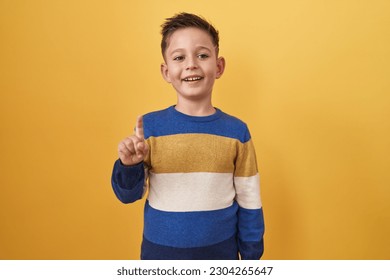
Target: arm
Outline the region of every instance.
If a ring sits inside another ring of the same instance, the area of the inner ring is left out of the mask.
[[[264,250],[263,240],[264,230],[264,224],[263,211],[260,196],[260,183],[255,152],[251,138],[247,142],[238,144],[238,153],[236,161],[236,167],[234,175],[234,182],[236,190],[236,200],[239,204],[238,217],[238,243],[241,259],[246,260],[257,260],[261,258]]]
[[[115,162],[111,181],[114,192],[120,201],[124,203],[130,203],[142,198],[142,197],[145,192],[147,170],[144,166],[143,161],[147,156],[149,151],[149,147],[144,138],[143,125],[143,118],[142,117],[138,117],[135,129],[135,134],[126,138],[118,144],[118,149],[119,159]]]
[[[264,243],[263,239],[264,231],[264,221],[262,208],[258,209],[247,209],[240,206],[238,213],[238,220],[239,234],[238,243],[240,255],[242,260],[257,260],[261,258],[263,254],[264,250]]]

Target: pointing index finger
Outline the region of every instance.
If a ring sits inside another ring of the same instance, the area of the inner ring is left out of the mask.
[[[139,139],[144,140],[144,136],[143,121],[143,116],[141,115],[142,116],[138,116],[137,119],[135,133],[135,137],[136,135]]]

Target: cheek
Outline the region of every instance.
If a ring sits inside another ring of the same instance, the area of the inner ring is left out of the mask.
[[[214,76],[217,74],[218,70],[218,69],[217,65],[213,64],[212,65],[208,65],[207,69],[204,71],[207,71],[208,74]]]
[[[207,76],[211,79],[213,80],[217,78],[217,71],[214,70],[216,69],[211,69],[211,70],[207,72]]]
[[[173,78],[177,78],[179,77],[181,72],[179,71],[181,70],[176,67],[171,67],[169,73],[172,79]]]

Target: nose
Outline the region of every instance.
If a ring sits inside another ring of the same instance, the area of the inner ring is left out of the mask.
[[[197,65],[196,58],[192,57],[188,57],[187,59],[186,70],[192,70],[197,69]]]

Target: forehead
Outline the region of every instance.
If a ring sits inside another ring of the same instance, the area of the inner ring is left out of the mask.
[[[181,28],[173,32],[167,39],[167,51],[176,48],[184,48],[192,46],[202,46],[210,48],[214,47],[213,41],[211,35],[204,30],[194,27],[188,27],[186,28]]]

